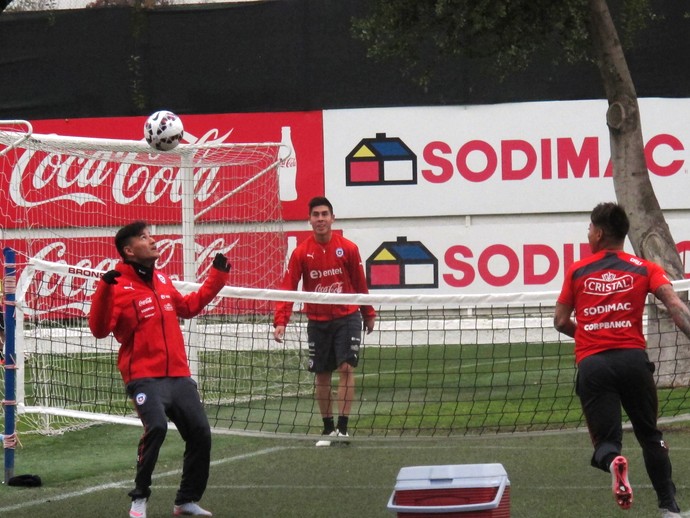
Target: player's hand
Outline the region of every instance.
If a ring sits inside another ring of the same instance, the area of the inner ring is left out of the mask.
[[[374,329],[375,321],[375,317],[371,317],[373,318],[365,319],[364,322],[364,329],[366,332],[366,334],[370,334]]]
[[[213,267],[223,272],[229,272],[231,268],[231,264],[229,263],[227,258],[221,253],[217,253],[213,261]]]
[[[276,342],[281,343],[283,342],[283,340],[285,332],[285,326],[279,325],[275,326],[274,333],[274,338]]]
[[[112,285],[118,284],[116,278],[121,276],[122,275],[120,271],[115,270],[111,270],[107,272],[102,276],[102,280],[106,283]]]

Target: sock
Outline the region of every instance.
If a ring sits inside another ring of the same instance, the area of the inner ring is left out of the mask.
[[[612,472],[611,467],[614,459],[620,455],[617,453],[612,453],[608,455],[607,455],[604,461],[609,470],[609,472]]]
[[[324,433],[327,434],[336,430],[335,429],[334,421],[333,417],[324,417],[323,419],[322,417],[324,428]]]
[[[348,416],[339,416],[338,419],[337,429],[338,429],[340,433],[345,434],[347,433],[348,420],[349,420]]]

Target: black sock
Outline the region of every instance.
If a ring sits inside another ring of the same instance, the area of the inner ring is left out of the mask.
[[[620,454],[616,453],[610,453],[605,457],[604,461],[605,465],[609,470],[609,472],[611,472],[610,467],[613,461]]]
[[[347,433],[348,421],[349,420],[348,416],[340,416],[339,415],[338,420],[337,428],[340,433],[345,434]]]
[[[335,429],[334,421],[333,417],[325,417],[321,419],[323,419],[323,423],[324,427],[323,433],[326,434],[333,432]]]

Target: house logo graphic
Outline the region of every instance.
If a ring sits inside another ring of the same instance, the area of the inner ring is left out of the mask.
[[[367,282],[370,289],[407,289],[438,288],[438,260],[420,241],[407,241],[407,237],[397,237],[396,241],[383,242],[366,261],[366,270]]]
[[[394,185],[417,184],[417,157],[401,139],[396,137],[386,137],[386,133],[377,133],[375,138],[363,138],[346,157],[346,186],[373,185]]]

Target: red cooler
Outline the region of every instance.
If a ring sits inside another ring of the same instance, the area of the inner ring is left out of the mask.
[[[403,467],[399,472],[394,490],[388,502],[388,509],[402,518],[510,518],[510,484],[504,467],[500,464],[467,464],[465,465],[448,465]]]

